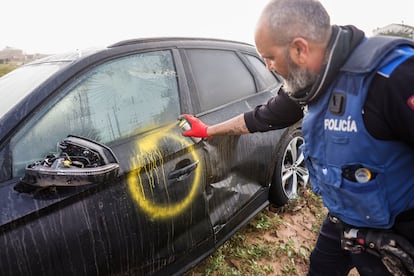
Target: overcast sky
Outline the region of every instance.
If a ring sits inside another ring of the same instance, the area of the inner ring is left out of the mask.
[[[99,0],[73,0],[69,1],[47,0],[28,1],[24,0],[2,0],[0,22],[0,50],[7,46],[23,49],[27,53],[57,53],[98,46],[105,46],[121,40],[135,38],[161,36],[198,36],[230,39],[253,43],[253,36],[256,22],[262,9],[268,1],[264,0],[125,0],[110,1]],[[405,24],[414,26],[414,17],[411,0],[380,1],[376,0],[321,0],[331,17],[332,24],[344,25],[353,24],[365,31],[368,36],[372,36],[372,30],[393,23]]]

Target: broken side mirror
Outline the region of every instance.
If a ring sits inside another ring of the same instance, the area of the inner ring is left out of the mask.
[[[21,179],[21,184],[28,185],[38,188],[55,187],[63,186],[62,187],[78,186],[96,183],[101,183],[117,177],[119,172],[119,163],[116,157],[110,148],[95,141],[79,136],[70,135],[58,143],[59,153],[48,155],[42,160],[37,161],[27,166],[24,175]]]

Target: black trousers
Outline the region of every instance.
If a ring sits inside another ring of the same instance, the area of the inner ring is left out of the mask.
[[[391,275],[378,257],[365,252],[359,253],[352,253],[341,248],[341,231],[337,224],[333,223],[327,216],[322,225],[316,245],[310,256],[310,266],[308,276],[325,276],[348,275],[349,271],[355,267],[361,276],[369,275],[374,276]],[[393,230],[406,238],[414,245],[414,218],[405,217],[403,218],[398,218]]]

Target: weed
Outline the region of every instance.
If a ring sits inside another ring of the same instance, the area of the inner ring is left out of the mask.
[[[292,227],[293,222],[292,218],[296,216],[304,217],[304,221],[309,222],[308,226],[295,225],[299,232],[306,227],[307,231],[301,235],[310,235],[309,237],[305,236],[307,241],[315,239],[321,223],[326,214],[326,210],[323,205],[320,197],[307,190],[303,190],[298,198],[292,201],[287,205],[282,208],[278,208],[275,212],[266,209],[261,212],[229,240],[224,243],[213,255],[208,258],[187,275],[278,275],[289,276],[305,274],[309,263],[309,257],[313,247],[312,243],[299,241],[298,236],[292,235],[287,238],[283,238],[282,232]],[[289,218],[288,222],[285,218]]]
[[[289,259],[288,263],[282,268],[282,272],[286,275],[286,274],[288,275],[295,274],[297,271],[296,267],[295,260],[291,258],[292,259]]]

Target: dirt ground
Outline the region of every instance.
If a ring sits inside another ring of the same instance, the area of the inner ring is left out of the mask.
[[[264,264],[272,266],[273,273],[268,275],[306,275],[309,264],[309,255],[313,248],[316,242],[319,226],[326,213],[326,209],[322,207],[313,205],[311,202],[300,202],[289,210],[269,208],[263,212],[270,217],[275,216],[280,216],[281,222],[276,231],[272,229],[265,231],[261,231],[266,242],[280,248],[281,246],[285,248],[291,246],[291,251],[287,250],[284,252],[287,254],[279,254],[277,259],[269,260],[265,258],[261,260]],[[286,266],[288,263],[296,269],[289,272]],[[253,235],[247,238],[254,239]],[[292,258],[293,253],[296,257]]]
[[[304,255],[311,251],[317,239],[317,235],[314,222],[318,220],[306,205],[302,207],[296,208],[293,212],[279,213],[279,215],[283,221],[275,234],[270,233],[268,232],[264,233],[264,237],[268,242],[277,246],[281,243],[285,243],[287,241],[293,240],[292,246],[294,247],[294,252],[300,252],[304,250]],[[289,261],[289,256],[287,254],[279,257],[277,261],[271,260],[270,261],[264,260],[273,267],[274,272],[281,272],[285,266]],[[297,275],[306,275],[309,265],[308,260],[304,259],[299,262],[295,261],[296,271]]]
[[[313,248],[316,242],[320,225],[328,210],[323,206],[321,202],[315,203],[306,196],[307,200],[301,201],[286,211],[282,209],[275,209],[270,208],[264,211],[266,215],[271,217],[276,215],[281,218],[281,223],[276,231],[270,229],[266,231],[261,231],[265,240],[269,244],[273,244],[275,248],[285,244],[292,245],[291,255],[288,250],[284,254],[278,255],[277,259],[270,260],[263,258],[260,262],[266,265],[272,266],[274,272],[267,274],[276,276],[283,275],[306,275],[308,270],[309,262],[309,255]],[[348,276],[358,276],[359,274],[356,270],[352,270]],[[291,271],[286,267],[289,263],[296,268]],[[247,237],[252,240],[255,239],[256,233]],[[292,252],[297,256],[292,259]]]

